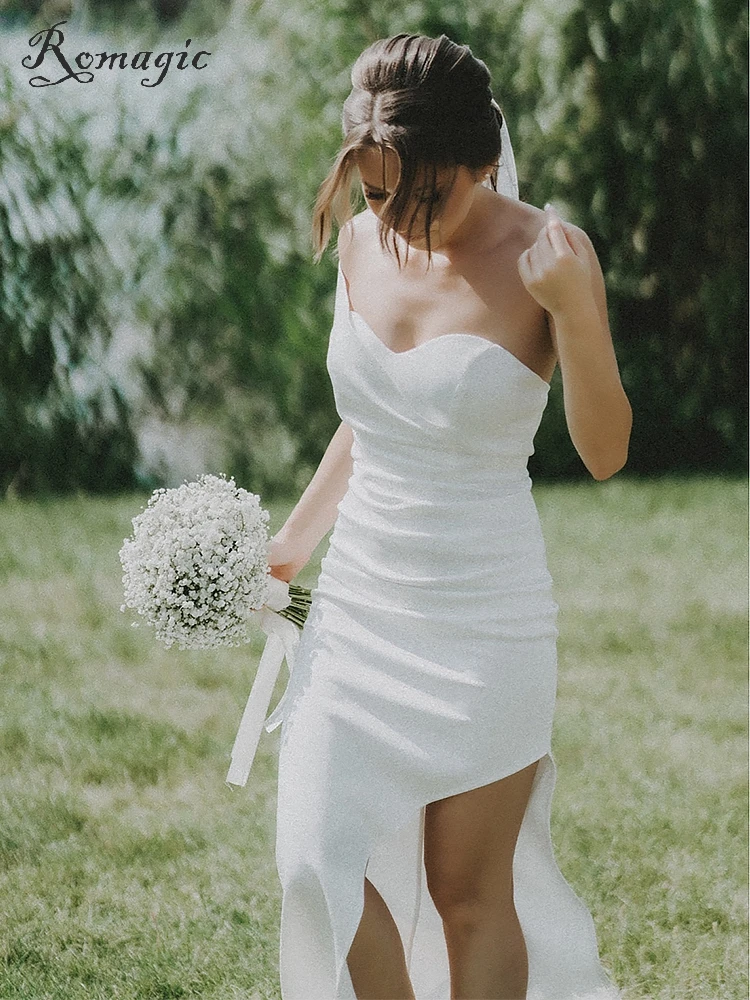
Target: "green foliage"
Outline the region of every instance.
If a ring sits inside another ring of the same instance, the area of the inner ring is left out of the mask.
[[[278,181],[270,176],[247,180],[238,162],[231,171],[217,164],[191,183],[173,188],[167,209],[165,235],[181,271],[173,277],[181,283],[188,272],[198,280],[162,320],[158,371],[143,369],[155,402],[168,414],[168,394],[178,388],[184,401],[180,418],[213,421],[224,429],[224,461],[236,477],[251,484],[268,499],[281,489],[304,489],[320,456],[321,442],[329,440],[336,426],[331,392],[325,368],[325,342],[320,329],[335,278],[329,265],[324,274],[314,270],[299,248],[292,246],[274,255],[273,240],[293,230],[294,222],[284,209]]]
[[[522,159],[525,176],[535,178],[531,190],[533,203],[561,199],[595,244],[605,273],[613,332],[624,385],[635,414],[628,469],[645,473],[670,469],[744,469],[747,464],[747,58],[747,9],[743,3],[675,0],[660,5],[632,0],[598,0],[576,5],[561,24],[561,53],[549,85],[554,96],[544,134],[526,146]],[[548,449],[548,439],[540,439],[539,448]]]
[[[0,106],[5,109],[0,125],[0,275],[3,279],[0,312],[0,491],[11,487],[19,492],[65,492],[78,487],[109,491],[136,485],[133,470],[137,449],[125,400],[100,363],[112,334],[106,296],[117,278],[106,249],[91,222],[86,195],[93,183],[78,133],[80,118],[69,116],[46,119],[36,115],[16,91],[6,70],[0,78]]]
[[[148,102],[164,101],[165,115],[149,114],[138,86],[111,94],[107,119],[96,107],[86,108],[37,143],[38,165],[18,176],[25,202],[45,212],[44,194],[34,187],[34,174],[57,171],[59,183],[76,185],[75,165],[87,173],[77,186],[90,196],[79,208],[96,253],[89,259],[62,245],[58,264],[92,295],[102,325],[114,328],[124,350],[134,331],[149,329],[150,348],[132,357],[130,377],[139,379],[139,392],[129,389],[127,414],[141,431],[154,425],[164,440],[178,427],[209,428],[209,448],[183,468],[186,476],[229,470],[269,498],[278,488],[302,489],[311,476],[322,441],[331,438],[336,422],[320,333],[321,304],[331,300],[333,268],[312,270],[299,244],[300,211],[280,174],[274,175],[275,149],[284,144],[269,80],[265,80],[266,51],[228,29],[215,47],[224,57],[208,92],[200,80],[184,82],[174,95],[148,93]],[[12,485],[19,492],[39,490],[41,476],[61,487],[79,485],[91,491],[112,489],[112,482],[101,476],[64,480],[45,452],[26,450],[28,464],[40,472]],[[105,458],[133,481],[149,487],[169,477],[169,468],[110,445]],[[18,287],[25,292],[36,280],[46,312],[53,317],[67,307],[59,281],[48,285],[43,268]],[[72,348],[90,361],[94,318],[78,308],[79,321],[70,337]],[[20,86],[6,73],[7,94],[30,129],[46,111],[21,105]],[[75,472],[70,439],[55,429],[49,435],[51,450]],[[27,304],[25,300],[5,314],[9,344],[23,336],[16,318]],[[85,410],[77,398],[79,432],[94,446]],[[223,114],[224,141],[206,145],[206,128],[215,129]],[[56,162],[51,146],[62,146],[73,167]],[[5,272],[13,277],[24,273],[12,257]],[[249,105],[256,110],[239,130],[235,125]],[[0,465],[9,479],[17,471],[10,459]]]
[[[0,10],[0,26],[24,25],[37,30],[45,28],[58,19],[75,17],[95,22],[99,29],[116,31],[126,24],[130,27],[137,25],[140,31],[147,30],[156,34],[165,26],[171,26],[179,36],[186,28],[191,35],[204,36],[214,32],[225,20],[232,0],[216,0],[209,6],[201,0],[54,0],[53,5],[47,0],[3,0]]]
[[[0,231],[4,289],[0,317],[4,357],[0,489],[84,488],[109,490],[134,481],[145,487],[206,472],[229,472],[267,497],[305,488],[338,422],[325,362],[335,280],[333,252],[316,267],[311,260],[310,222],[314,198],[341,140],[340,114],[352,62],[367,43],[400,31],[442,32],[469,45],[488,65],[514,140],[522,198],[539,206],[549,199],[591,236],[606,275],[612,332],[624,385],[635,411],[628,469],[641,473],[692,468],[737,470],[746,466],[746,275],[747,13],[737,1],[675,0],[655,6],[646,0],[459,2],[421,0],[364,5],[358,0],[263,0],[237,6],[207,47],[213,51],[210,75],[168,75],[157,94],[136,86],[102,94],[108,113],[86,105],[81,87],[71,90],[46,132],[40,94],[33,104],[6,72],[1,164],[11,181],[0,189]],[[529,467],[534,478],[588,476],[568,436],[559,368]],[[149,348],[133,355],[129,374],[112,372],[101,356],[113,333],[119,350],[137,334]],[[128,15],[159,50],[153,9],[143,4]],[[106,6],[86,5],[87,22],[122,29]],[[200,6],[192,4],[176,31],[200,24]],[[72,18],[67,35],[78,45],[82,25]],[[193,439],[177,462],[179,435]],[[40,223],[57,217],[54,235]],[[127,51],[139,46],[130,32]]]

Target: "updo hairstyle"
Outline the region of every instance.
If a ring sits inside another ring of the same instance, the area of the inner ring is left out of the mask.
[[[399,181],[384,201],[379,218],[379,237],[382,248],[387,251],[389,231],[399,267],[400,261],[395,232],[402,229],[417,183],[426,185],[425,240],[430,258],[430,227],[440,208],[436,206],[436,168],[464,166],[479,174],[491,167],[490,184],[497,191],[497,165],[501,152],[502,111],[493,99],[487,65],[472,54],[468,46],[455,43],[443,34],[437,38],[404,33],[374,42],[359,55],[351,70],[352,90],[343,104],[342,125],[344,140],[332,167],[319,189],[313,213],[313,240],[316,263],[321,258],[331,236],[332,215],[340,227],[353,217],[352,192],[357,175],[356,154],[367,148],[380,149],[383,168],[381,188],[385,191],[385,148],[396,151],[400,165]],[[405,238],[410,240],[418,206],[411,213]]]

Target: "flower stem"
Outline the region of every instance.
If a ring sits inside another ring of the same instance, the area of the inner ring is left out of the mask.
[[[289,583],[289,592],[291,600],[289,605],[276,613],[290,620],[299,627],[303,628],[309,612],[311,604],[311,589]]]

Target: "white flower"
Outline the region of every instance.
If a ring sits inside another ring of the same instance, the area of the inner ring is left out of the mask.
[[[143,512],[132,519],[134,534],[125,540],[119,554],[122,565],[125,602],[120,609],[133,608],[154,627],[156,636],[169,648],[176,642],[181,649],[240,645],[252,639],[248,631],[249,613],[262,607],[268,596],[268,512],[260,506],[260,497],[236,486],[234,479],[203,474],[197,482],[186,483],[175,489],[156,489]]]

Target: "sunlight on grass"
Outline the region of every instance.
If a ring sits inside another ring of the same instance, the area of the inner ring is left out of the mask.
[[[201,997],[211,1000],[278,1000],[278,930],[280,895],[274,860],[276,768],[279,733],[263,734],[247,789],[231,790],[224,782],[232,743],[265,639],[261,632],[249,646],[208,651],[166,650],[119,608],[123,598],[118,550],[147,496],[0,503],[0,652],[5,710],[0,718],[0,751],[5,762],[0,793],[0,997],[62,1000]],[[535,487],[560,614],[558,709],[552,746],[560,769],[552,819],[553,838],[562,871],[592,910],[604,963],[630,1000],[745,1000],[746,986],[746,706],[747,700],[746,483],[715,478],[637,482],[617,477],[607,482]],[[326,540],[296,582],[314,586]],[[292,503],[272,507],[271,531],[276,531]],[[284,692],[285,668],[272,703]]]

